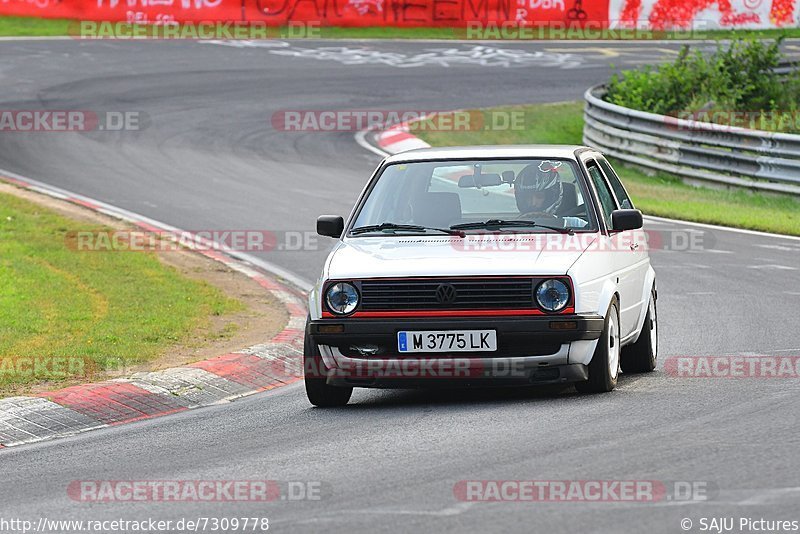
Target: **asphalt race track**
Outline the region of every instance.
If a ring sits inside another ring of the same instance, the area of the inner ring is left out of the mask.
[[[617,391],[601,396],[579,396],[571,390],[434,391],[357,391],[346,409],[312,409],[300,384],[232,403],[57,440],[0,451],[0,516],[34,519],[122,519],[268,516],[275,532],[363,531],[681,532],[681,520],[716,516],[797,520],[800,486],[799,380],[795,379],[686,379],[661,371],[645,376],[621,377]],[[285,132],[272,128],[271,114],[286,109],[442,109],[579,99],[588,86],[605,80],[614,68],[670,59],[677,52],[676,44],[462,43],[267,42],[255,47],[192,42],[91,42],[41,40],[0,42],[0,109],[75,109],[140,111],[149,118],[139,132],[0,133],[0,167],[186,229],[261,229],[310,233],[318,213],[346,214],[379,158],[355,143],[353,133]],[[756,355],[799,356],[798,319],[800,301],[800,241],[654,221],[646,226],[667,236],[699,233],[698,250],[656,250],[651,255],[658,275],[661,365],[668,356]],[[257,503],[143,503],[87,504],[70,500],[66,489],[73,480],[240,480],[321,481],[322,497],[316,501]],[[519,503],[461,502],[452,491],[458,480],[643,480],[703,482],[711,489],[708,501],[641,503]],[[322,237],[316,250],[265,252],[258,257],[309,281],[317,276],[329,244]]]

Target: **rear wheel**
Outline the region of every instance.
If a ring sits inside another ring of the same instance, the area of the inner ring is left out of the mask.
[[[620,366],[620,337],[618,304],[616,298],[611,303],[606,315],[604,329],[598,343],[591,361],[588,367],[589,377],[587,381],[575,383],[575,388],[582,393],[598,393],[611,391],[616,387]]]
[[[325,365],[319,351],[319,347],[314,343],[306,331],[304,339],[304,375],[305,387],[308,399],[312,404],[318,407],[334,407],[346,405],[351,397],[353,388],[327,385],[327,378],[329,370]]]
[[[650,372],[654,370],[656,366],[658,351],[658,333],[657,318],[656,293],[655,288],[651,291],[651,296],[648,308],[639,338],[635,343],[624,348],[621,355],[621,366],[624,373],[635,373]]]

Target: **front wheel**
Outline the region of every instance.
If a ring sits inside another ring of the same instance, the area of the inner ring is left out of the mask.
[[[604,329],[598,343],[591,361],[588,367],[589,379],[575,384],[576,391],[583,393],[599,393],[612,391],[616,387],[620,366],[620,337],[618,304],[616,298],[611,303],[606,315]]]
[[[638,340],[634,343],[624,348],[621,355],[621,366],[624,373],[637,373],[650,372],[654,370],[656,366],[658,351],[658,333],[656,297],[656,291],[654,287],[651,292],[651,296],[648,308]]]
[[[304,380],[308,400],[317,407],[334,407],[343,406],[347,404],[352,394],[353,388],[327,385],[327,377],[329,372],[319,352],[319,347],[314,343],[306,331],[304,339]]]

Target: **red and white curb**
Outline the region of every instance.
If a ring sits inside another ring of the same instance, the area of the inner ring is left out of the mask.
[[[403,122],[392,126],[385,130],[375,129],[368,129],[357,132],[355,136],[356,142],[364,148],[382,157],[420,148],[429,148],[431,145],[409,132],[410,127],[408,122]]]
[[[33,396],[20,396],[0,399],[0,448],[72,435],[91,430],[161,416],[228,401],[295,382],[302,378],[302,346],[306,307],[301,293],[256,269],[253,264],[263,267],[265,263],[234,258],[229,254],[204,246],[200,253],[250,277],[284,304],[290,317],[286,328],[265,343],[186,366],[135,374],[129,377],[70,387]],[[160,230],[179,235],[178,229],[101,202],[1,170],[0,180],[28,189],[77,204],[133,224],[147,230]],[[306,281],[296,280],[301,289],[308,289]]]
[[[430,148],[429,144],[416,136],[408,132],[408,125],[402,124],[377,133],[375,138],[378,147],[390,154],[394,154],[420,148]]]

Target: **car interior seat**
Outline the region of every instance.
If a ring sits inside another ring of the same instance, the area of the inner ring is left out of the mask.
[[[557,211],[557,215],[562,216],[562,214],[569,214],[574,211],[577,206],[577,196],[575,183],[562,182],[562,188],[563,192],[562,201]]]

